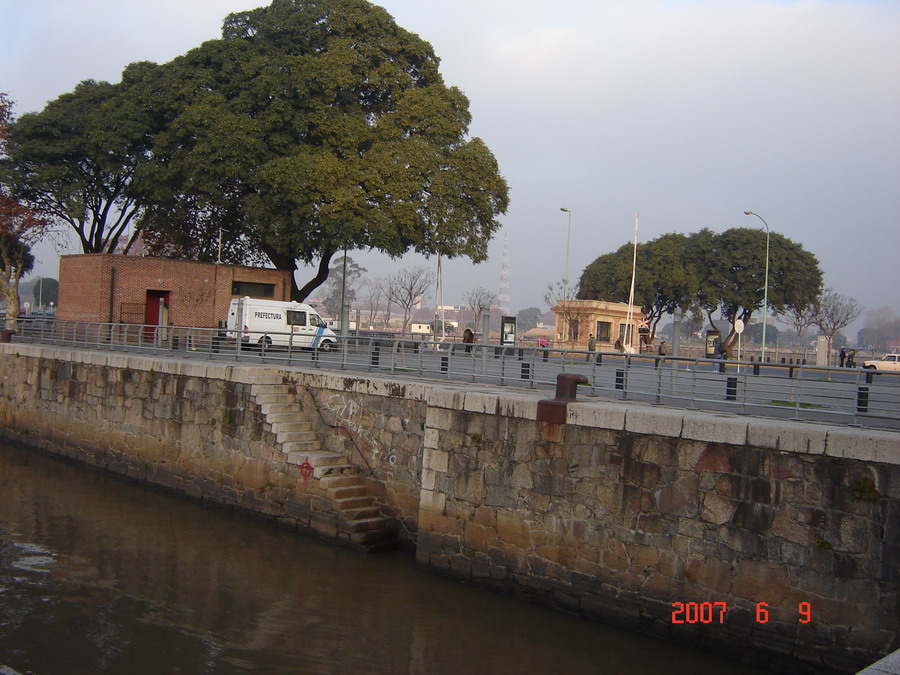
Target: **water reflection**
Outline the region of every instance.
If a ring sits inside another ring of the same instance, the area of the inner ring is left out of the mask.
[[[181,498],[128,483],[24,449],[0,446],[0,673],[371,673],[629,673],[753,673],[758,671],[433,577],[415,569],[408,553],[364,556]]]

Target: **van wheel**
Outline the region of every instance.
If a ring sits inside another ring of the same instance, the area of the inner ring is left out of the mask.
[[[270,337],[266,335],[261,337],[258,342],[259,349],[267,349],[272,346],[272,341]]]
[[[332,341],[322,341],[318,347],[319,351],[325,352],[329,352],[333,350],[335,345]]]

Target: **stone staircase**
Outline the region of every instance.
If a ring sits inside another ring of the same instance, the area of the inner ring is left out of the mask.
[[[308,462],[313,468],[312,476],[329,497],[339,521],[339,529],[355,548],[368,552],[390,549],[397,546],[396,532],[390,528],[387,518],[381,515],[373,497],[369,494],[364,479],[342,454],[331,452],[323,448],[316,429],[314,416],[301,410],[289,386],[273,376],[251,385],[251,394],[257,402],[286,458],[287,462],[298,466]]]

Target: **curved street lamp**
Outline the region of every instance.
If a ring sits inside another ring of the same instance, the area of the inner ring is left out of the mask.
[[[765,261],[764,294],[763,320],[762,331],[762,342],[760,359],[761,363],[765,361],[766,337],[766,331],[768,307],[769,250],[770,238],[770,231],[767,222],[758,214],[751,211],[744,211],[744,215],[752,215],[760,219],[763,223],[766,229],[766,250]]]
[[[564,304],[568,299],[569,269],[569,252],[571,232],[572,212],[568,207],[560,207],[560,211],[568,213],[568,226],[566,252],[565,265],[565,274],[563,282],[563,298]],[[563,305],[563,329],[562,336],[564,345],[567,341],[568,337],[568,311],[565,305]]]

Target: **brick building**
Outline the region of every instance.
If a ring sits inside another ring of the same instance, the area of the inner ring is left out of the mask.
[[[290,272],[282,270],[225,265],[157,258],[109,254],[81,254],[60,257],[58,320],[212,328],[225,319],[231,298],[245,296],[289,301],[291,288]]]
[[[626,328],[629,324],[629,305],[625,303],[618,303],[594,300],[567,300],[552,308],[556,318],[556,331],[558,340],[562,340],[564,333],[564,323],[568,320],[567,342],[574,347],[585,347],[591,333],[596,337],[596,349],[600,351],[613,350],[616,340],[621,340],[626,345],[629,341],[626,336]],[[640,327],[645,319],[641,306],[631,305],[631,322],[630,343],[636,347],[640,333]]]

